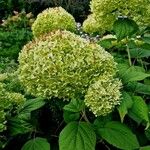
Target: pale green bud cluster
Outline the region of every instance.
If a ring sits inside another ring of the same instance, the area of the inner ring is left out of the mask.
[[[101,47],[94,43],[89,42],[86,40],[68,31],[60,31],[58,30],[42,37],[31,42],[24,46],[22,51],[19,56],[19,63],[20,63],[18,71],[19,71],[19,78],[23,85],[25,86],[26,90],[35,96],[38,96],[47,98],[56,97],[66,99],[70,99],[75,98],[79,96],[84,97],[87,90],[90,85],[101,76],[111,76],[115,75],[116,71],[116,64],[112,56]]]
[[[100,25],[99,27],[99,24],[96,20],[92,14],[90,15],[89,15],[87,19],[83,22],[83,27],[82,25],[83,31],[85,31],[87,33],[91,34],[95,33],[99,33],[103,34],[103,30],[102,32]]]
[[[15,111],[17,108],[18,107],[22,105],[25,100],[24,96],[19,93],[10,92],[6,90],[6,84],[5,84],[1,81],[4,81],[6,79],[6,75],[0,74],[0,79],[1,77],[0,82],[0,132],[1,132],[6,129],[6,124],[7,120],[6,117],[7,115],[11,115],[11,111]]]
[[[118,79],[114,79],[110,77],[106,76],[102,76],[104,77],[100,77],[94,84],[91,84],[85,96],[85,103],[96,116],[104,116],[113,111],[113,110],[115,106],[120,104],[120,98],[121,94],[120,93],[120,89],[122,84],[121,83]]]
[[[35,21],[32,26],[33,35],[36,37],[40,36],[42,34],[50,32],[54,30],[59,30],[57,29],[64,30],[73,31],[73,33],[76,29],[76,24],[75,20],[72,15],[67,12],[66,10],[61,7],[56,7],[54,8],[49,8],[45,10],[37,16],[37,19]]]
[[[95,25],[99,28],[97,28],[97,32],[101,31],[100,33],[100,35],[103,30],[103,32],[107,31],[111,31],[112,29],[113,24],[119,16],[125,17],[123,16],[125,16],[136,21],[138,25],[143,26],[149,26],[150,24],[150,4],[149,0],[92,0],[90,5],[91,9],[92,15],[95,19],[97,24]],[[93,26],[91,22],[89,20],[89,24],[88,28],[92,27]],[[89,33],[92,31],[88,30],[88,33]],[[85,30],[86,31],[87,33],[87,30]],[[95,30],[94,31],[95,33]]]

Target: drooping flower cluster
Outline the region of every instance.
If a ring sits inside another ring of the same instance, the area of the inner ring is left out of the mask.
[[[125,17],[123,16],[125,16],[135,21],[141,26],[149,26],[150,24],[150,4],[149,0],[92,0],[90,5],[93,18],[94,18],[97,23],[96,23],[98,26],[97,30],[100,34],[103,33],[98,31],[104,31],[102,32],[109,31],[112,29],[113,24],[119,16]],[[89,26],[92,26],[93,28],[93,23],[91,22],[89,22]],[[92,31],[88,30],[84,30],[89,33]],[[95,30],[94,31],[95,33]]]
[[[98,84],[104,80],[100,81],[100,77],[105,76],[107,80],[106,84],[102,85],[103,90],[104,89],[110,86],[112,79],[116,72],[116,64],[112,56],[102,48],[98,45],[90,42],[68,31],[64,31],[58,30],[59,31],[52,32],[37,39],[25,45],[19,57],[19,78],[23,85],[25,86],[26,90],[35,96],[39,96],[47,98],[56,97],[66,99],[66,100],[79,97],[79,96],[83,98],[86,94],[90,86],[98,81]],[[113,99],[113,94],[111,100],[107,100],[108,96],[105,96],[105,100],[104,103],[114,102],[114,104],[109,104],[112,106],[111,110],[118,103],[120,94],[119,90],[120,88],[120,83],[116,82],[116,95]],[[96,114],[97,112],[91,104],[91,97],[86,96],[86,105],[90,107],[92,111]],[[101,104],[101,99],[97,98],[94,103]],[[112,90],[114,87],[113,82],[112,84]],[[100,114],[98,110],[98,115],[104,115]],[[104,107],[108,104],[104,105]]]
[[[7,78],[7,75],[5,74],[0,74],[0,132],[1,132],[6,129],[6,123],[7,121],[6,116],[11,115],[11,112],[16,110],[16,108],[23,104],[23,103],[25,100],[24,96],[19,93],[18,93],[7,91],[6,86],[6,84],[2,82]]]
[[[121,82],[117,79],[114,79],[106,76],[104,76],[99,78],[94,84],[91,84],[88,90],[86,95],[85,96],[85,103],[96,116],[104,115],[102,116],[104,116],[111,112],[115,106],[120,104],[120,99],[119,99],[121,95],[119,90],[121,86]]]
[[[37,16],[37,18],[33,24],[32,27],[33,35],[36,37],[40,36],[42,34],[50,32],[54,30],[58,30],[58,29],[71,31],[75,31],[76,29],[76,24],[75,20],[72,15],[67,12],[66,10],[61,7],[57,7],[53,8],[49,8],[45,10]]]

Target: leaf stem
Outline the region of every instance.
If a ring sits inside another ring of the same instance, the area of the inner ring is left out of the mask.
[[[128,43],[127,41],[126,48],[128,56],[129,64],[131,67],[132,65],[132,64],[130,52],[128,44]],[[128,39],[127,40],[128,42]]]

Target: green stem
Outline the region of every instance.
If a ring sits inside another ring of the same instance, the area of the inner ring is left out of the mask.
[[[129,47],[127,43],[126,46],[128,48],[126,48],[128,56],[129,64],[131,66],[132,66],[131,57]]]

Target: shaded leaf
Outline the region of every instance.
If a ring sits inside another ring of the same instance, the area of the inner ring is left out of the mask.
[[[72,99],[69,104],[65,105],[63,109],[67,111],[74,112],[80,112],[84,107],[84,101],[83,100],[73,99]]]
[[[118,109],[121,120],[122,123],[123,121],[125,116],[128,112],[128,108],[129,109],[132,107],[133,103],[132,98],[128,93],[124,92],[122,94],[122,101],[120,105],[119,107],[118,105]]]
[[[85,122],[70,122],[61,132],[59,138],[59,149],[62,150],[95,150],[96,140],[96,136],[94,131],[90,124],[89,124]]]
[[[50,150],[50,145],[47,141],[47,139],[38,137],[34,138],[36,139],[32,139],[26,142],[23,146],[21,150]]]
[[[111,122],[107,122],[103,128],[98,128],[97,131],[99,135],[109,143],[118,148],[121,149],[127,150],[131,149],[135,149],[139,148],[139,144],[137,139],[136,137],[131,131],[128,127],[123,124],[119,123],[121,122],[112,121]]]

